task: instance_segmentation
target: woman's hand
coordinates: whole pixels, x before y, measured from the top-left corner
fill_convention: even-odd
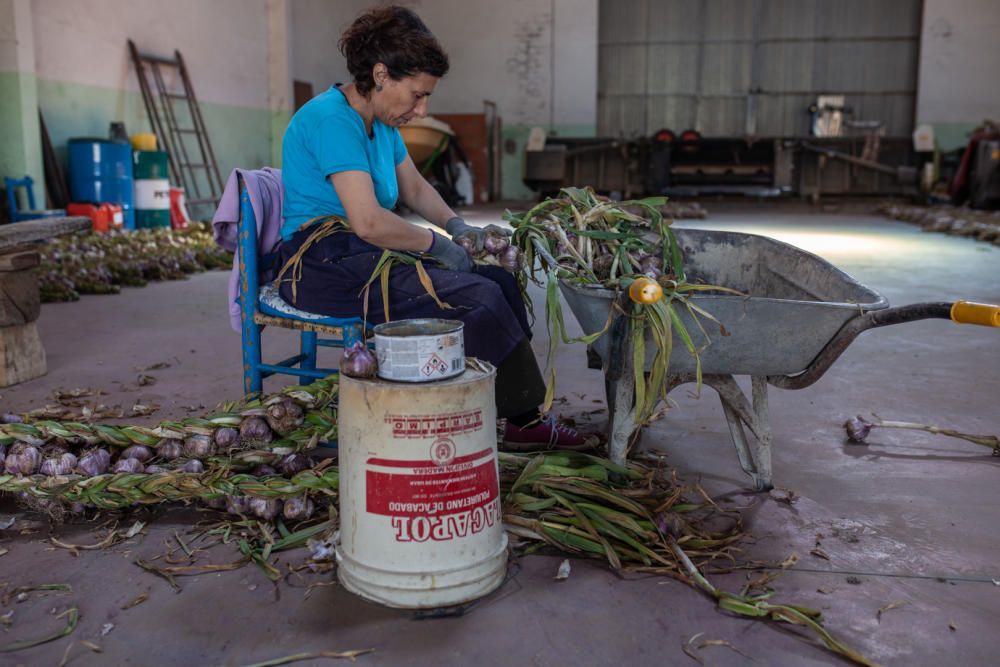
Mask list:
[[[483,250],[485,239],[488,233],[501,234],[505,236],[511,236],[511,231],[492,224],[488,225],[484,228],[480,228],[469,225],[461,218],[456,216],[450,219],[445,226],[446,231],[451,235],[453,241],[458,242],[463,238],[468,238],[471,242],[474,252],[478,253]]]
[[[473,267],[472,259],[463,247],[439,234],[432,232],[433,236],[433,240],[430,247],[426,252],[443,264],[445,268],[456,271],[466,272],[470,272]]]

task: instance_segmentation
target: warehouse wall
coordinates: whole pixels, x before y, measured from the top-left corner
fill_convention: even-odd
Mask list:
[[[496,101],[503,121],[503,139],[509,150],[503,154],[503,195],[508,198],[528,197],[532,194],[522,183],[523,150],[529,130],[536,125],[561,135],[592,136],[596,130],[597,0],[512,0],[505,2],[454,0],[420,0],[403,3],[416,10],[449,52],[452,67],[431,99],[431,113],[482,113],[484,100]],[[292,0],[292,78],[312,83],[317,94],[335,81],[347,81],[346,67],[335,45],[341,32],[370,2],[343,0],[333,3],[320,0]]]
[[[19,173],[25,167],[37,181],[36,193],[44,193],[35,107],[41,108],[57,154],[65,161],[67,139],[80,136],[106,137],[110,121],[123,120],[130,134],[151,130],[127,48],[127,39],[132,38],[142,51],[170,56],[176,48],[183,53],[222,174],[237,166],[255,167],[272,162],[273,125],[283,132],[290,106],[290,82],[287,77],[289,58],[274,58],[273,50],[287,47],[287,24],[279,23],[287,8],[287,0],[180,0],[167,7],[153,0],[0,0],[0,116],[5,136],[0,138],[0,173]],[[19,135],[24,146],[10,141],[6,134]],[[285,73],[275,82],[273,75],[283,67]],[[10,154],[29,154],[14,160]]]
[[[39,136],[33,41],[32,37],[30,0],[0,0],[0,177],[7,176],[17,178],[29,175],[37,181],[35,189],[39,207],[44,205],[44,185],[41,153],[39,141],[31,139]]]
[[[130,37],[142,51],[170,56],[176,48],[183,53],[222,174],[234,167],[268,164],[271,154],[267,72],[267,16],[264,0],[180,0],[167,7],[156,0],[33,0],[34,36],[38,100],[57,151],[64,151],[67,138],[79,136],[107,136],[109,121],[123,120],[129,133],[151,131],[126,43]]]
[[[1000,3],[995,0],[924,0],[924,8],[917,108],[918,123],[931,123],[935,128],[938,143],[946,150],[966,144],[966,133],[986,119],[1000,120],[1000,86],[997,82],[997,74],[1000,70]]]

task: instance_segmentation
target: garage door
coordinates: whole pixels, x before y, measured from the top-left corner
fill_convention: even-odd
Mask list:
[[[648,136],[665,127],[676,132],[694,128],[706,136],[807,136],[810,120],[808,109],[819,94],[843,95],[856,120],[882,121],[889,136],[907,136],[913,129],[922,2],[918,0],[600,0],[598,112],[598,132],[604,136]]]

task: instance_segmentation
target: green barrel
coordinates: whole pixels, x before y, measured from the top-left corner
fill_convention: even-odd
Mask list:
[[[134,151],[135,202],[135,210],[136,228],[145,228],[170,227],[170,190],[168,170],[168,154],[164,151]]]

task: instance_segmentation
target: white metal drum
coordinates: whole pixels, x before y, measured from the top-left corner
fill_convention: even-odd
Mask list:
[[[507,540],[502,524],[497,461],[494,392],[495,369],[487,364],[468,367],[460,377],[429,384],[399,384],[378,379],[362,380],[341,376],[339,406],[339,442],[341,531],[337,547],[338,577],[347,589],[367,598],[393,607],[428,608],[458,604],[486,595],[502,583],[506,570]]]

